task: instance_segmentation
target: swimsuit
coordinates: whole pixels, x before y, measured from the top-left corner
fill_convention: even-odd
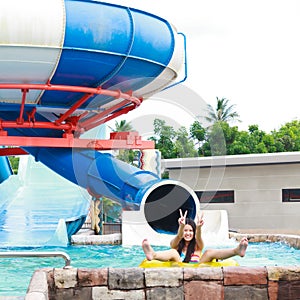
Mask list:
[[[189,262],[190,263],[199,263],[200,261],[200,256],[196,254],[192,253],[191,258]],[[185,254],[182,252],[180,255],[181,261],[183,261],[185,257]]]
[[[200,261],[200,256],[196,254],[193,253],[191,256],[190,263],[199,263]]]
[[[183,261],[185,257],[185,255],[182,251],[180,255],[181,261]]]

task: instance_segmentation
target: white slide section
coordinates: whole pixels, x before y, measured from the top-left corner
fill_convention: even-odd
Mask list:
[[[90,205],[91,197],[86,190],[81,188],[55,173],[39,162],[35,162],[33,156],[20,156],[19,171],[17,175],[12,175],[0,185],[0,247],[5,246],[16,246],[20,247],[35,246],[67,246],[68,243],[67,232],[65,221],[78,218],[83,215],[87,215]]]
[[[158,233],[150,227],[145,218],[142,206],[139,211],[123,211],[122,218],[122,243],[124,246],[137,245],[141,245],[143,239],[147,238],[152,245],[159,246],[169,246],[170,242],[174,235],[164,234]],[[205,247],[210,246],[217,246],[226,244],[230,241],[229,236],[228,218],[227,211],[223,210],[202,210],[203,214],[204,224],[202,228],[202,234],[205,245]]]
[[[65,24],[66,20],[64,2],[63,0],[13,0],[9,1],[0,1],[1,38],[0,47],[0,79],[1,83],[26,83],[45,84],[50,80],[57,67],[61,53],[65,35]],[[5,90],[0,90],[0,98],[7,102],[16,103],[20,103],[20,90]],[[37,90],[30,90],[26,98],[28,103],[36,103],[38,102],[41,91]],[[33,7],[30,10],[26,7]]]

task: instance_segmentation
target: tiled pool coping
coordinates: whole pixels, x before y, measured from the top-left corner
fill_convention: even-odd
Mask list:
[[[241,238],[246,236],[250,242],[284,242],[291,246],[295,248],[300,249],[300,235],[275,234],[271,233],[266,234],[260,233],[255,234],[251,233],[243,233],[229,232],[229,238],[234,238],[239,241]],[[94,235],[88,234],[74,235],[72,238],[72,244],[90,245],[103,244],[114,244],[114,245],[122,243],[122,238],[121,233],[115,233],[108,235]]]
[[[62,299],[66,300],[71,299],[169,299],[175,300],[180,299],[196,300],[201,299],[267,299],[271,300],[280,299],[300,299],[300,267],[263,267],[245,267],[196,268],[160,268],[154,269],[132,268],[109,268],[87,269],[82,268],[48,269],[37,270],[32,277],[25,300],[31,300]],[[250,242],[275,242],[282,241],[296,248],[300,248],[300,236],[279,234],[243,234],[230,232],[230,237],[239,240],[242,236],[247,236]]]

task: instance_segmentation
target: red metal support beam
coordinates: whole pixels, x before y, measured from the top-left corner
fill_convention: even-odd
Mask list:
[[[140,99],[136,97],[132,96],[131,90],[127,93],[122,92],[119,90],[107,90],[100,87],[95,88],[89,87],[74,86],[64,85],[53,85],[49,83],[47,84],[24,84],[4,83],[0,83],[0,89],[12,89],[31,90],[35,90],[58,91],[62,91],[75,92],[89,94],[104,95],[113,97],[117,99],[121,98],[129,100],[137,105],[141,104],[140,103]]]
[[[27,94],[29,90],[27,89],[22,89],[22,99],[20,111],[19,118],[17,120],[17,124],[22,124],[24,120],[23,116],[24,112],[26,98],[26,94]]]
[[[14,148],[0,148],[0,156],[9,156],[24,155],[28,155],[28,153],[24,150],[20,148],[16,147],[12,147]]]
[[[74,138],[73,135],[67,134],[62,138],[29,137],[9,136],[0,136],[0,145],[6,146],[21,147],[44,147],[67,148],[88,148],[97,150],[126,149],[154,149],[155,145],[153,141],[142,141],[140,137],[137,132],[127,132],[120,136],[111,136],[111,139],[107,140],[83,139]],[[16,148],[4,148],[0,149],[0,153],[7,153],[4,155],[8,155],[9,151],[17,151]],[[24,154],[20,149],[20,154]]]
[[[80,122],[80,127],[85,129],[87,131],[92,128],[96,127],[102,123],[99,124],[99,122],[103,121],[101,120],[115,111],[115,110],[120,109],[126,105],[128,104],[128,102],[127,100],[123,100],[123,101],[112,107],[90,118],[86,121],[82,122]]]
[[[21,89],[22,95],[19,116],[16,120],[0,120],[0,145],[6,146],[21,147],[71,147],[92,148],[101,150],[116,149],[130,149],[134,148],[139,149],[150,149],[154,148],[154,143],[150,141],[141,141],[139,137],[135,137],[135,144],[128,144],[128,140],[86,140],[77,138],[80,134],[134,109],[141,104],[143,98],[138,98],[133,96],[131,91],[124,93],[119,90],[106,90],[99,87],[96,88],[64,85],[40,84],[26,84],[0,83],[0,89]],[[24,113],[26,101],[26,96],[29,90],[63,91],[83,93],[83,97],[79,100],[63,114],[53,121],[45,122],[35,120],[36,107],[27,115],[27,120],[24,120]],[[112,97],[116,99],[121,99],[119,102],[104,110],[89,117],[89,111],[82,111],[76,116],[71,115],[78,109],[92,96],[101,94]],[[6,130],[10,128],[36,128],[65,131],[64,137],[60,138],[9,136]],[[75,138],[73,134],[77,134]]]
[[[52,122],[40,122],[24,121],[21,123],[17,123],[14,121],[9,121],[1,120],[0,118],[0,130],[4,130],[6,128],[36,128],[45,129],[60,130],[64,130],[68,131],[76,129],[75,125],[73,125],[69,123],[58,125]]]
[[[86,94],[65,113],[57,120],[55,122],[56,125],[61,125],[67,118],[71,116],[72,113],[76,111],[76,109],[81,108],[79,107],[87,101],[87,100],[93,96],[93,94]]]

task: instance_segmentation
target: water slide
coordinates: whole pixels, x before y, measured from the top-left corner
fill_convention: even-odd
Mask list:
[[[94,128],[114,118],[137,108],[152,95],[164,89],[169,88],[185,79],[181,70],[186,70],[184,35],[177,32],[174,26],[164,19],[146,12],[131,8],[99,1],[85,0],[2,0],[0,4],[0,18],[2,26],[0,38],[0,131],[0,146],[16,146],[69,182],[86,190],[92,196],[104,195],[121,203],[125,210],[143,210],[147,223],[157,232],[174,233],[177,229],[178,209],[188,210],[188,216],[194,218],[199,205],[197,197],[191,188],[179,182],[171,180],[162,180],[154,173],[137,168],[118,160],[110,153],[99,151],[104,148],[101,143],[85,142],[82,136]],[[35,192],[23,193],[23,199],[33,211],[39,201],[32,201],[39,188]],[[5,206],[16,211],[17,204],[13,201],[16,197],[11,190],[10,202]],[[41,177],[40,190],[47,191],[48,177]],[[68,210],[65,201],[60,203],[62,212]],[[1,216],[9,214],[9,209],[0,211]],[[11,181],[12,175],[1,184],[3,185]],[[24,219],[30,220],[30,211]],[[45,200],[46,205],[50,205],[50,201]],[[16,227],[11,224],[10,230]]]
[[[11,176],[13,172],[8,159],[7,157],[0,157],[0,184],[8,178],[9,178],[10,174]]]
[[[145,217],[143,210],[137,211],[123,211],[122,216],[122,243],[124,246],[141,245],[141,241],[146,237],[150,241],[151,245],[162,246],[169,246],[171,241],[174,236],[169,234],[157,231],[150,225]],[[207,247],[218,247],[232,244],[232,242],[229,238],[229,231],[227,210],[202,210],[203,214],[204,222],[202,229],[202,237],[206,248]]]
[[[0,186],[0,202],[2,206],[0,216],[0,246],[16,246],[20,247],[31,246],[67,246],[69,241],[66,223],[76,219],[84,221],[89,209],[91,198],[85,189],[80,188],[79,186],[71,183],[42,164],[34,161],[33,157],[29,155],[20,157],[19,170],[17,175],[10,175]],[[5,167],[3,162],[0,168]]]

